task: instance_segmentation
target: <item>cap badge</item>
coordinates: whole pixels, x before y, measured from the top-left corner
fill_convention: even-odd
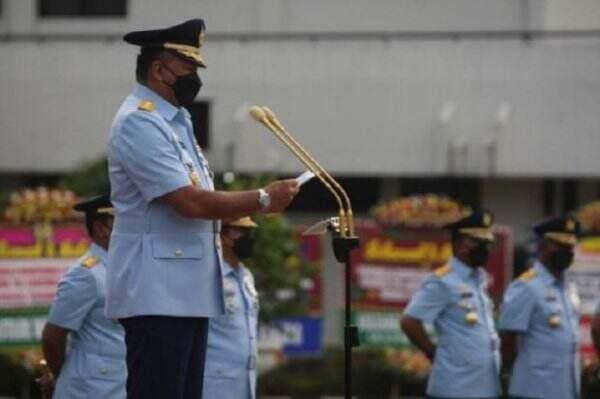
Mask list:
[[[486,213],[483,217],[483,223],[486,227],[491,225],[492,219],[491,215]]]

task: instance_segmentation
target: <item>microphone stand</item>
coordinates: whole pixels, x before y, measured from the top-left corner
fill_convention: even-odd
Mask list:
[[[338,215],[337,224],[334,217],[326,221],[326,226],[332,233],[332,244],[336,260],[345,265],[345,312],[344,335],[344,398],[348,399],[352,398],[352,348],[359,346],[358,328],[352,325],[351,320],[351,252],[360,246],[360,240],[354,233],[354,225],[352,208],[350,200],[346,192],[341,186],[287,131],[283,125],[277,118],[273,111],[266,107],[252,106],[249,111],[252,117],[263,125],[270,131],[313,173],[332,194],[338,205]]]
[[[358,237],[342,237],[339,232],[332,232],[332,244],[335,256],[338,261],[344,264],[345,299],[344,314],[344,399],[351,399],[352,395],[352,348],[360,346],[358,328],[352,324],[351,315],[351,252],[360,246],[360,241]]]

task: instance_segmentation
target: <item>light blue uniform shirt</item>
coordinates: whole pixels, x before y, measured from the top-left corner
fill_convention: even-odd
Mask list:
[[[183,108],[174,106],[145,86],[138,85],[123,103],[114,120],[108,147],[108,159],[111,188],[111,200],[116,212],[109,253],[109,267],[107,275],[107,315],[112,318],[123,318],[142,315],[155,315],[189,317],[211,317],[222,314],[224,309],[222,289],[220,241],[218,235],[220,223],[216,221],[184,218],[168,205],[155,199],[180,188],[194,184],[205,191],[214,189],[208,164],[195,140],[189,112]]]
[[[561,399],[579,398],[580,386],[579,333],[579,315],[573,303],[576,299],[571,296],[562,281],[556,279],[539,261],[534,266],[533,270],[526,273],[510,285],[505,295],[500,320],[500,329],[519,332],[518,354],[513,367],[509,391],[511,395],[528,398]]]
[[[232,268],[229,264],[224,263],[224,279],[223,284],[225,296],[226,314],[222,316],[210,318],[204,378],[204,389],[203,398],[210,399],[254,399],[256,390],[257,336],[257,322],[259,307],[258,297],[251,272],[243,266]]]
[[[405,313],[428,324],[433,324],[437,338],[437,345],[432,370],[428,381],[427,394],[431,396],[453,398],[494,398],[500,396],[499,373],[499,340],[494,327],[493,312],[493,304],[486,293],[487,279],[485,271],[481,269],[474,270],[453,257],[447,267],[427,276],[407,307]]]
[[[88,253],[70,269],[60,280],[55,298],[50,310],[48,322],[71,331],[66,357],[56,382],[54,399],[75,398],[90,399],[113,398],[126,398],[125,386],[127,375],[125,355],[124,330],[120,324],[104,317],[105,295],[105,278],[107,254],[105,250],[96,244],[92,244]],[[82,266],[83,259],[93,255],[99,259],[98,263],[91,267]]]

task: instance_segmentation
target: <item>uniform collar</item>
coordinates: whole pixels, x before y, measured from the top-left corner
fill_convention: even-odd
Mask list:
[[[542,280],[545,284],[550,285],[557,285],[561,284],[561,281],[556,278],[547,268],[547,267],[537,260],[534,265],[534,269],[535,269],[537,274]]]
[[[479,269],[474,269],[470,267],[456,257],[452,257],[451,261],[451,265],[452,269],[462,280],[466,280],[481,277],[483,271]]]
[[[108,258],[108,252],[103,248],[97,244],[92,242],[89,248],[89,253],[93,256],[100,258],[101,262],[105,265]]]
[[[137,84],[134,91],[135,96],[142,100],[149,100],[155,103],[156,107],[156,111],[166,120],[170,121],[180,112],[182,112],[184,116],[189,117],[190,115],[188,111],[183,107],[177,107],[170,103],[161,96],[148,87],[141,84]]]
[[[223,270],[224,276],[227,276],[231,274],[236,274],[243,275],[245,269],[242,263],[239,267],[240,268],[235,268],[228,263],[227,261],[223,260]]]

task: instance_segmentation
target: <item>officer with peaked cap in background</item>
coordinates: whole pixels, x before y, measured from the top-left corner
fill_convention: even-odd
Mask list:
[[[494,241],[494,236],[491,230],[493,219],[492,214],[484,211],[474,213],[450,225],[453,255],[448,264],[437,269],[425,278],[421,286],[408,304],[401,321],[401,327],[413,344],[417,346],[433,363],[432,369],[427,388],[427,398],[496,398],[500,396],[499,373],[499,341],[495,331],[492,311],[493,305],[487,294],[488,277],[484,270]],[[433,324],[437,338],[437,344],[432,343],[423,326],[424,323]]]
[[[574,399],[580,396],[579,322],[578,301],[576,293],[569,290],[565,281],[565,272],[571,265],[579,230],[578,222],[571,215],[543,221],[534,227],[534,232],[539,240],[538,249],[538,259],[534,266],[516,279],[509,287],[504,297],[499,326],[501,331],[503,364],[507,370],[512,365],[509,394],[514,398]]]
[[[108,194],[75,204],[74,209],[85,213],[85,223],[92,242],[88,252],[72,266],[60,280],[55,298],[42,334],[42,347],[48,365],[56,380],[54,395],[56,399],[126,398],[125,384],[127,372],[125,358],[124,330],[118,322],[106,318],[104,314],[105,298],[105,280],[109,241],[113,222],[113,210]],[[46,394],[53,389],[51,379],[45,379],[42,389]]]
[[[259,300],[252,273],[243,265],[242,260],[252,257],[255,240],[255,230],[257,226],[248,216],[229,222],[225,222],[221,234],[223,249],[223,282],[225,301],[225,315],[216,317],[210,319],[206,359],[204,390],[204,398],[237,399],[254,399],[256,395],[257,329],[259,306]]]
[[[200,52],[205,36],[205,25],[202,19],[194,19],[169,28],[134,32],[124,35],[124,41],[142,47],[137,59],[136,76],[138,84],[122,104],[114,120],[107,150],[112,201],[116,209],[115,222],[109,254],[106,313],[108,317],[120,320],[125,329],[128,367],[127,393],[129,398],[201,399],[208,323],[208,318],[221,315],[225,312],[222,285],[223,275],[219,235],[220,219],[246,216],[256,212],[274,213],[283,211],[298,192],[298,184],[293,180],[277,181],[260,190],[237,192],[214,192],[212,176],[205,157],[196,141],[189,112],[184,108],[195,99],[202,84],[196,69],[207,66]]]

